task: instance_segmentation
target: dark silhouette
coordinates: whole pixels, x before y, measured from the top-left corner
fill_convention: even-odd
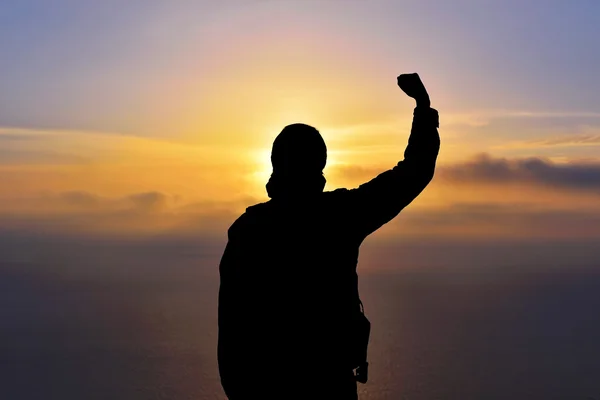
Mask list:
[[[249,207],[228,229],[228,241],[220,265],[218,362],[222,385],[229,399],[357,399],[357,381],[366,383],[368,366],[366,356],[370,325],[363,312],[358,290],[357,264],[360,245],[366,237],[391,220],[420,194],[432,179],[440,144],[438,130],[438,112],[430,107],[429,97],[417,73],[398,76],[398,84],[405,93],[416,100],[411,134],[403,159],[396,166],[355,189],[339,189],[324,193],[325,179],[322,172],[326,164],[327,148],[319,132],[311,126],[300,124],[287,125],[274,141],[271,157],[273,172],[266,187],[271,201]]]

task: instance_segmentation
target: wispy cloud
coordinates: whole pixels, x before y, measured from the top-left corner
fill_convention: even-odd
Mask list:
[[[563,111],[565,112],[557,111],[506,111],[504,112],[498,112],[498,115],[503,116],[512,117],[535,118],[596,118],[600,119],[600,112],[578,111]]]
[[[600,239],[600,213],[598,209],[547,208],[526,204],[497,204],[492,199],[488,202],[472,202],[452,203],[429,209],[407,208],[391,223],[382,229],[381,238],[401,237],[408,239],[422,238],[429,239],[438,238],[447,240],[484,242],[496,239],[505,239],[517,241],[523,241],[543,239],[557,239],[580,240],[595,238]]]
[[[250,197],[235,197],[228,201],[185,201],[182,196],[156,191],[134,193],[124,196],[104,196],[82,190],[74,190],[58,193],[44,193],[34,196],[0,200],[0,224],[6,230],[44,233],[72,233],[121,235],[192,234],[215,235],[220,236],[227,228],[248,206],[258,203],[260,200]]]
[[[596,146],[600,145],[600,133],[585,133],[583,134],[575,134],[550,137],[542,139],[529,140],[525,141],[516,141],[503,145],[495,146],[496,149],[521,149],[547,147],[568,147],[591,146]]]
[[[524,183],[536,185],[553,187],[559,190],[583,190],[600,192],[600,163],[570,163],[558,164],[551,161],[539,158],[512,159],[502,158],[495,158],[487,154],[481,154],[470,161],[442,167],[439,171],[439,175],[446,180],[470,183],[482,183],[494,185],[500,185],[508,183]]]
[[[47,150],[34,150],[30,151],[26,150],[20,150],[0,149],[0,166],[7,165],[16,165],[20,166],[27,165],[51,165],[55,166],[66,165],[80,165],[90,162],[89,158],[59,151]]]
[[[488,126],[494,121],[499,120],[538,119],[536,120],[554,120],[558,119],[565,120],[600,120],[600,112],[586,111],[535,111],[521,110],[498,109],[494,110],[482,110],[465,113],[450,113],[446,114],[442,113],[440,117],[440,126],[451,126],[455,125],[460,126],[462,125],[477,128]]]

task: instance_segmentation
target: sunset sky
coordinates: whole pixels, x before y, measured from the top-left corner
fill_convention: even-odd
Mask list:
[[[281,1],[24,0],[0,2],[0,224],[9,231],[122,235],[147,233],[206,234],[224,237],[227,226],[248,206],[267,199],[264,186],[270,173],[269,152],[273,138],[287,123],[302,122],[317,126],[328,144],[327,189],[357,186],[401,161],[407,141],[414,103],[395,85],[397,74],[417,71],[430,92],[432,104],[440,113],[441,149],[436,177],[421,197],[375,236],[496,240],[501,238],[600,240],[600,3],[592,0],[420,1]]]

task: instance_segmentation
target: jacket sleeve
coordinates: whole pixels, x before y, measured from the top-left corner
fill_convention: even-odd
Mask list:
[[[357,188],[348,191],[348,197],[350,201],[352,223],[362,238],[367,236],[398,215],[400,211],[414,200],[425,188],[433,178],[437,158],[440,146],[440,139],[438,131],[439,123],[437,110],[430,108],[422,108],[416,107],[414,111],[411,132],[408,143],[404,153],[404,159],[393,168],[382,173],[370,181],[361,185]]]

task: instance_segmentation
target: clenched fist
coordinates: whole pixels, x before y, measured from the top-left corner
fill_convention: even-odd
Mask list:
[[[411,73],[409,74],[402,74],[397,78],[398,86],[410,97],[415,99],[417,103],[417,107],[430,107],[430,101],[429,96],[418,74],[416,73]]]

